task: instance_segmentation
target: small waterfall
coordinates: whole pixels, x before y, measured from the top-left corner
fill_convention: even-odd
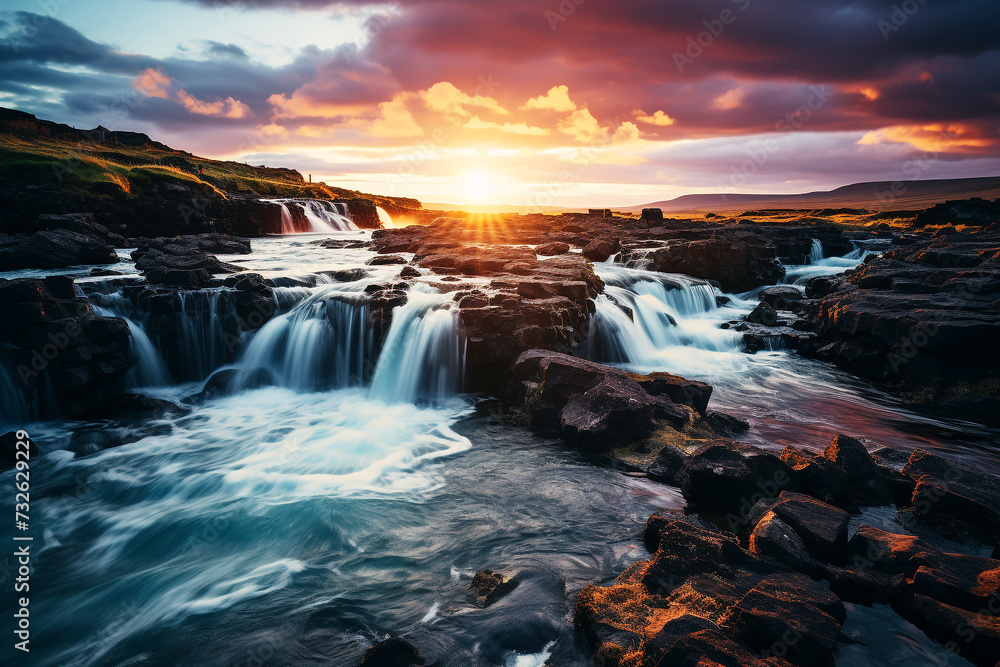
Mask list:
[[[372,363],[374,344],[368,321],[369,307],[366,301],[357,296],[319,291],[302,300],[289,312],[271,319],[252,339],[239,363],[234,386],[244,388],[265,384],[310,391],[361,385]]]
[[[267,199],[262,201],[279,204],[281,208],[281,234],[289,234],[314,232],[323,233],[328,233],[340,231],[350,231],[359,229],[351,219],[347,203],[322,200],[296,199]],[[292,205],[298,210],[293,212]]]
[[[380,222],[383,228],[387,229],[391,229],[396,227],[392,219],[388,213],[384,209],[380,207],[376,207],[376,210],[379,217]]]
[[[717,291],[711,285],[688,277],[599,265],[594,266],[606,284],[606,292],[596,300],[596,312],[591,319],[589,332],[580,355],[594,361],[653,369],[668,369],[673,372],[698,374],[718,365],[739,365],[742,334],[718,328],[720,317],[716,302]]]
[[[370,396],[390,403],[440,403],[456,395],[462,390],[464,382],[465,343],[459,333],[458,313],[450,299],[445,295],[426,293],[411,288],[407,304],[394,309],[392,323],[372,379],[370,390]]]
[[[0,434],[16,429],[37,418],[37,411],[29,402],[25,386],[21,381],[14,364],[0,364],[0,395],[4,396],[0,407]]]
[[[27,385],[23,380],[17,364],[4,345],[0,345],[0,395],[4,399],[0,403],[0,434],[21,428],[29,423],[51,418],[59,414],[59,402],[48,373],[43,372],[29,380]]]
[[[812,243],[810,253],[805,259],[804,264],[807,265],[814,265],[825,258],[821,241],[817,239],[812,239]]]
[[[132,344],[137,363],[134,376],[126,380],[133,386],[149,386],[203,380],[218,368],[235,360],[244,343],[243,323],[235,304],[235,291],[215,289],[211,290],[181,290],[139,299],[138,305],[121,292],[92,292],[89,296],[90,301],[110,316],[126,319],[132,332]]]
[[[126,387],[132,389],[141,387],[166,386],[173,383],[169,372],[161,354],[142,328],[126,315],[130,305],[121,292],[106,294],[96,293],[91,296],[92,306],[95,313],[101,316],[121,318],[126,322],[130,331],[130,351],[135,362],[134,367],[122,377]]]
[[[291,234],[296,233],[294,221],[287,204],[283,202],[278,202],[281,208],[281,234]]]

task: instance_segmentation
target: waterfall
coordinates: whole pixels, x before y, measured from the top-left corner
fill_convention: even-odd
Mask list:
[[[302,210],[312,227],[312,231],[326,233],[338,231],[346,231],[358,229],[351,219],[337,209],[332,202],[320,200],[303,200],[295,202]]]
[[[804,264],[807,265],[814,265],[825,258],[821,241],[817,239],[812,239],[812,243],[810,253],[805,259]]]
[[[383,228],[387,229],[391,229],[396,227],[392,219],[388,213],[384,209],[380,207],[375,207],[381,224]]]
[[[360,385],[372,363],[374,344],[368,321],[369,309],[367,302],[358,296],[319,291],[302,300],[289,312],[273,318],[252,339],[239,363],[234,386],[241,388],[264,384],[311,391]]]
[[[0,393],[3,397],[3,401],[0,405],[0,433],[5,433],[20,427],[37,418],[37,412],[29,402],[25,386],[21,381],[13,364],[0,364]]]
[[[286,203],[282,202],[278,202],[281,209],[281,234],[292,234],[296,232],[294,221]]]
[[[440,403],[462,391],[464,379],[465,344],[459,332],[457,311],[449,296],[419,291],[415,288],[409,291],[407,304],[394,309],[391,325],[371,382],[370,396],[387,402]]]
[[[327,233],[342,231],[351,231],[359,229],[351,219],[347,203],[322,200],[296,199],[264,199],[264,201],[281,205],[281,234],[288,234],[314,232]],[[301,213],[302,219],[309,224],[308,229],[296,223],[296,217],[291,208],[293,204]]]
[[[210,290],[181,290],[165,294],[157,294],[136,304],[121,292],[92,292],[89,296],[92,303],[106,315],[125,319],[132,333],[132,348],[137,364],[126,381],[131,386],[149,386],[206,379],[215,369],[234,361],[244,342],[242,319],[236,311],[235,292],[231,290],[214,289]]]
[[[457,312],[449,296],[410,289],[407,303],[394,309],[391,325],[381,352],[377,352],[369,321],[370,308],[365,297],[361,294],[328,289],[317,291],[297,304],[290,312],[275,317],[252,339],[238,363],[234,386],[241,389],[271,385],[306,391],[315,391],[358,386],[370,375],[369,396],[390,403],[440,403],[462,391],[464,377],[464,344],[458,331]]]
[[[123,377],[124,385],[130,389],[142,387],[165,386],[172,384],[172,379],[161,354],[142,328],[126,314],[129,304],[121,292],[108,294],[94,293],[91,298],[93,311],[100,316],[121,318],[126,322],[130,331],[130,352],[135,364]]]
[[[596,312],[591,319],[589,332],[580,355],[597,362],[626,365],[646,369],[668,369],[673,372],[700,374],[716,365],[731,366],[740,364],[742,334],[718,327],[724,317],[717,308],[715,288],[705,282],[683,276],[657,273],[604,265],[594,265],[606,285],[605,293],[596,299]]]

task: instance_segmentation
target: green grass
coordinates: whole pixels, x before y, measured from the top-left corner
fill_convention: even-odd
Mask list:
[[[400,198],[382,197],[319,183],[308,183],[295,170],[254,166],[237,162],[212,160],[180,151],[152,147],[110,146],[85,142],[62,141],[42,136],[29,138],[0,133],[0,178],[9,183],[35,184],[84,198],[102,196],[126,198],[152,194],[157,186],[164,183],[174,183],[199,188],[200,193],[223,198],[233,194],[280,198],[364,198],[384,206],[419,209],[419,202]],[[200,165],[204,173],[197,173]]]

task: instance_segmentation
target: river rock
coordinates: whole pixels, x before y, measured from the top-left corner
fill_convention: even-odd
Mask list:
[[[707,443],[695,451],[678,475],[683,496],[691,503],[700,507],[711,508],[728,514],[728,519],[733,526],[744,523],[755,503],[760,499],[777,497],[783,490],[798,490],[799,475],[778,457],[763,450],[746,444],[720,439]]]
[[[912,500],[918,519],[929,522],[938,527],[960,532],[964,529],[971,529],[986,543],[994,545],[1000,544],[1000,491],[995,477],[983,472],[918,448],[912,454],[902,472],[916,483]]]
[[[864,444],[857,440],[844,435],[837,435],[827,446],[822,456],[837,465],[848,473],[848,477],[846,493],[860,505],[887,505],[893,502],[892,491],[882,471],[869,453]]]
[[[470,589],[475,592],[479,606],[488,607],[515,589],[519,582],[515,577],[510,577],[487,569],[476,573],[470,584]]]
[[[28,268],[50,269],[89,264],[112,264],[120,261],[112,246],[101,238],[65,229],[53,229],[0,238],[0,271],[11,271]]]
[[[625,372],[574,357],[544,350],[529,350],[521,355],[513,366],[513,373],[522,383],[520,408],[533,428],[560,434],[567,439],[589,448],[605,448],[617,441],[627,441],[642,437],[661,427],[664,421],[680,427],[691,419],[690,408],[676,404],[664,395],[654,395],[647,392],[642,384],[630,378]]]
[[[7,344],[9,354],[16,364],[15,375],[21,378],[26,394],[32,398],[52,387],[66,415],[88,414],[110,405],[123,395],[119,378],[134,365],[129,346],[130,331],[123,319],[95,315],[86,300],[76,296],[73,279],[56,276],[42,279],[22,279],[0,282],[0,341]]]
[[[397,637],[391,637],[372,646],[366,651],[361,660],[360,667],[418,667],[426,664],[426,660],[414,646],[404,639]]]
[[[704,279],[718,280],[725,292],[743,292],[763,285],[775,283],[784,276],[784,269],[778,260],[775,247],[760,236],[738,231],[721,231],[714,233],[711,239],[673,245],[651,253],[650,270],[684,274]]]
[[[540,256],[551,256],[562,255],[568,253],[570,249],[569,243],[555,242],[536,247],[536,253]]]

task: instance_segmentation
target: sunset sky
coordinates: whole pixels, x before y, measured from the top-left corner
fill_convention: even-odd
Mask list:
[[[76,126],[135,130],[192,153],[293,168],[340,186],[433,202],[625,206],[701,192],[804,192],[862,181],[999,175],[1000,163],[1000,3],[995,0],[853,0],[402,0],[398,2],[106,0],[3,0],[0,16],[0,104]]]

